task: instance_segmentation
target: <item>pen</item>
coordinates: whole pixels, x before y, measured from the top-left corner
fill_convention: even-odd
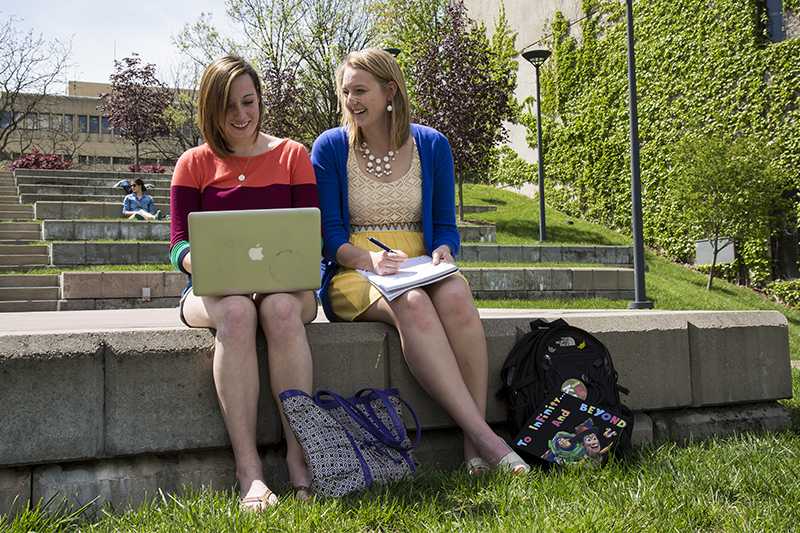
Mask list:
[[[368,240],[372,243],[389,253],[396,253],[392,249],[377,239],[373,237],[368,237]]]

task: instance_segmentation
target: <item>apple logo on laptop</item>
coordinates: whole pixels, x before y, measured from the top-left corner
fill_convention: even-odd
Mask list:
[[[258,243],[256,246],[249,249],[248,252],[249,258],[253,261],[262,261],[264,258],[263,251],[263,247]]]

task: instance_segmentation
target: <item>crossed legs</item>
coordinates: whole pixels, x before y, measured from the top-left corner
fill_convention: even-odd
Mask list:
[[[497,464],[501,458],[511,451],[507,444],[489,427],[485,420],[488,373],[488,361],[485,337],[478,313],[474,306],[469,288],[461,278],[452,276],[426,289],[413,289],[390,303],[381,298],[360,316],[358,320],[374,320],[392,324],[398,329],[405,358],[410,369],[420,384],[445,410],[465,433],[464,450],[466,459],[481,457],[490,464]]]
[[[252,298],[245,296],[208,297],[187,296],[183,309],[186,321],[196,327],[211,327],[216,329],[213,375],[221,410],[233,449],[241,495],[245,499],[271,493],[264,482],[262,465],[256,446],[257,411],[259,392],[258,364],[255,341],[259,317],[268,342],[271,386],[276,395],[286,388],[298,388],[310,393],[312,376],[311,356],[303,326],[304,322],[313,320],[316,310],[313,294],[305,293],[267,295],[258,301],[258,310]],[[282,421],[287,440],[287,461],[292,484],[308,484],[308,473],[299,447],[281,412]],[[278,500],[273,496],[263,502],[269,505]]]

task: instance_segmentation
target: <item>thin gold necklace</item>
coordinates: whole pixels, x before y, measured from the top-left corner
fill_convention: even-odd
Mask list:
[[[256,157],[254,156],[239,156],[245,158],[245,164],[243,169],[240,173],[237,179],[238,179],[239,182],[244,182],[246,179],[246,175],[247,169],[252,158]],[[254,146],[258,145],[255,142],[253,146]]]

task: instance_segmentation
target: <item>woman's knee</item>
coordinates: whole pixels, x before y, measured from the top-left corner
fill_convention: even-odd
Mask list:
[[[291,331],[299,327],[303,327],[302,316],[303,307],[301,301],[296,297],[292,295],[284,293],[266,295],[261,302],[259,308],[259,313],[262,323],[268,332],[278,334]]]
[[[251,299],[245,296],[228,296],[221,299],[217,304],[215,326],[217,330],[217,338],[233,338],[240,339],[246,336],[255,337],[255,330],[257,321],[255,305]]]
[[[455,278],[445,285],[438,288],[435,294],[434,299],[436,307],[440,315],[445,315],[455,321],[463,324],[467,324],[479,320],[479,314],[476,308],[468,285],[462,280]]]
[[[412,327],[423,331],[432,328],[439,320],[436,310],[428,294],[423,289],[414,289],[399,297],[392,306],[397,317],[400,327]]]

